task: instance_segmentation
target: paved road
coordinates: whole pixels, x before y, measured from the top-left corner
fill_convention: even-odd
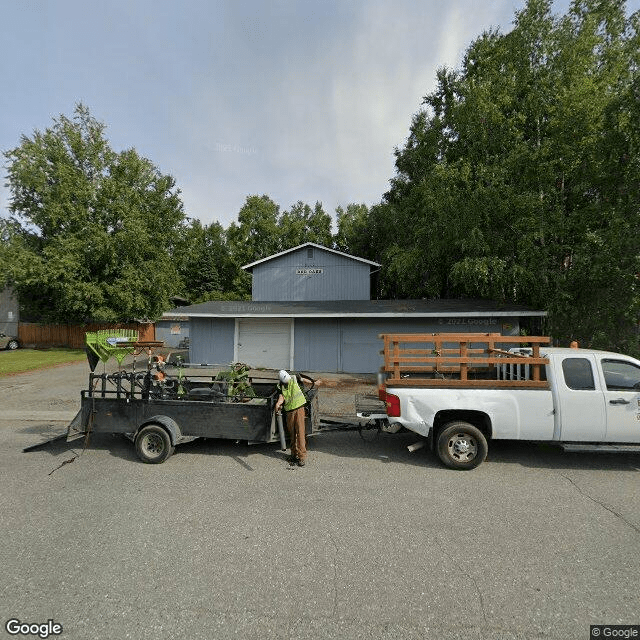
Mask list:
[[[470,473],[443,469],[427,450],[409,454],[406,447],[417,439],[409,434],[387,435],[365,442],[354,432],[324,434],[313,439],[308,467],[290,468],[274,445],[248,446],[219,441],[195,442],[178,447],[176,455],[158,467],[139,463],[129,442],[120,437],[98,436],[72,464],[62,464],[82,450],[67,443],[25,454],[20,450],[62,426],[33,413],[28,420],[0,413],[0,567],[1,626],[12,617],[28,623],[52,620],[63,625],[63,638],[308,639],[326,638],[409,639],[588,639],[590,624],[640,622],[640,455],[564,454],[549,446],[500,443],[492,447],[489,461]],[[0,396],[12,388],[11,410],[72,412],[82,370],[74,366],[44,375],[30,374],[0,379]],[[60,403],[44,405],[36,399],[39,388],[43,398]]]

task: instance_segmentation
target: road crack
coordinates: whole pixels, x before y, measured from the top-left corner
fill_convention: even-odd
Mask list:
[[[570,482],[578,492],[581,495],[604,509],[623,522],[637,533],[640,534],[640,527],[632,522],[631,522],[620,513],[605,503],[593,497],[583,490],[573,479],[566,475],[559,474],[564,478]]]
[[[475,588],[476,592],[479,602],[484,622],[484,627],[488,627],[488,622],[485,609],[484,598],[475,578],[473,576],[469,576],[469,577]],[[484,638],[483,627],[477,626],[479,632],[481,637]]]
[[[478,629],[481,638],[484,638],[483,628],[489,628],[489,622],[487,618],[484,599],[476,579],[472,575],[468,575],[468,577],[475,589],[480,607],[484,623],[484,625],[474,625],[474,628]],[[446,553],[445,546],[440,538],[435,534],[433,540],[436,547],[440,550],[440,554],[439,558],[443,558],[446,557]]]
[[[333,561],[333,568],[334,572],[333,579],[333,605],[332,618],[336,619],[338,608],[338,559],[339,549],[337,544],[331,532],[328,532],[328,536],[330,540],[333,545],[335,551]]]

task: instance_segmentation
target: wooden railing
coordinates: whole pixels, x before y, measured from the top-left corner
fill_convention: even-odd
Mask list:
[[[388,375],[386,384],[396,386],[486,387],[512,387],[547,388],[548,384],[541,370],[549,361],[540,355],[540,346],[550,344],[550,338],[539,336],[505,336],[495,333],[468,333],[462,334],[443,333],[439,334],[380,334],[379,338],[384,341],[384,365],[381,370]],[[507,350],[514,347],[522,347],[521,353],[513,353]]]

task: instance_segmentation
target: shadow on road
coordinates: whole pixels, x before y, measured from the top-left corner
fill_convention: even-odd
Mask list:
[[[308,439],[308,449],[311,462],[315,453],[321,453],[329,456],[357,460],[376,460],[383,464],[391,463],[422,467],[426,469],[444,468],[427,446],[413,453],[406,448],[420,439],[413,433],[388,434],[374,431],[364,431],[361,437],[357,431],[333,431],[316,434]],[[489,454],[484,465],[517,465],[533,469],[568,470],[603,470],[640,472],[640,454],[586,453],[566,453],[555,444],[512,441],[492,441],[489,447]],[[287,452],[282,452],[277,443],[262,443],[249,445],[244,441],[200,438],[194,441],[178,445],[174,455],[211,455],[238,458],[239,464],[252,468],[251,457],[258,455],[286,465]],[[37,450],[46,452],[55,457],[65,452],[80,453],[84,446],[84,438],[69,442],[58,440],[47,444],[46,440],[63,433],[65,429],[54,429],[49,425],[37,424],[18,429],[21,433],[40,434],[43,444]],[[128,461],[139,462],[132,442],[122,435],[98,433],[91,435],[87,448],[106,451],[111,455]]]
[[[567,470],[569,469],[588,470],[640,471],[640,455],[632,453],[597,453],[593,452],[577,453],[564,452],[558,445],[540,442],[508,441],[492,441],[490,445],[487,461],[497,464],[517,464],[525,467],[539,469]]]

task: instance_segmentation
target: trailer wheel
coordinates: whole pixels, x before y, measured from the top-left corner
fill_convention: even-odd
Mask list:
[[[145,463],[158,464],[163,462],[169,458],[174,451],[169,435],[166,430],[159,425],[155,424],[151,424],[142,428],[136,436],[135,441],[136,452],[140,459]]]
[[[469,470],[475,468],[485,460],[488,450],[486,438],[478,428],[464,421],[456,421],[445,426],[438,437],[436,450],[439,458],[448,467],[458,470]]]

